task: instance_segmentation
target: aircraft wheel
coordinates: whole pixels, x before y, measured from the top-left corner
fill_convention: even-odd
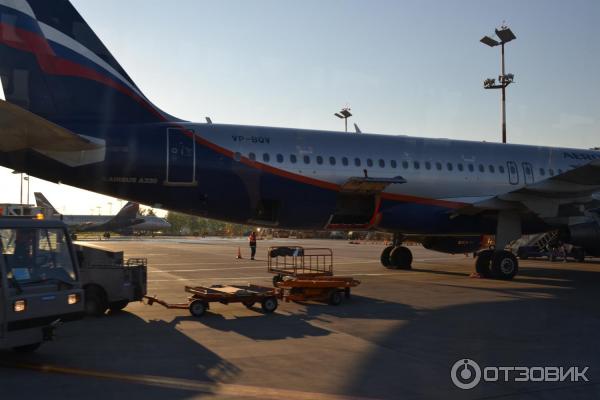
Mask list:
[[[491,265],[492,255],[494,254],[493,250],[484,250],[480,251],[476,260],[475,268],[477,273],[484,277],[488,278],[491,277]]]
[[[14,347],[13,349],[15,352],[24,353],[30,353],[35,351],[40,347],[42,343],[38,342],[39,343],[35,343],[21,346]]]
[[[395,248],[393,246],[389,246],[385,248],[384,248],[381,254],[380,259],[381,263],[384,267],[389,268],[391,267],[390,256],[391,251]]]
[[[516,257],[511,252],[507,251],[500,251],[494,253],[492,257],[491,268],[492,276],[497,279],[508,280],[513,279],[518,272],[518,261]]]
[[[84,306],[86,314],[89,315],[98,317],[103,316],[108,308],[108,304],[104,290],[97,286],[92,285],[85,288],[85,302]]]
[[[405,270],[411,269],[412,265],[413,256],[411,251],[407,247],[401,246],[396,246],[391,252],[389,258],[390,258],[390,262],[392,266],[398,269],[407,269]]]

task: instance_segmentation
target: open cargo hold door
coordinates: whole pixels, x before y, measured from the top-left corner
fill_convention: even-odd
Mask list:
[[[389,178],[351,177],[341,187],[337,200],[335,213],[331,215],[330,219],[325,229],[366,229],[370,227],[378,211],[380,199],[380,195],[390,184],[401,184],[407,181],[401,177]]]

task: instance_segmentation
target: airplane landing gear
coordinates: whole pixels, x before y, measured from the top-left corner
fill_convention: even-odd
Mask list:
[[[380,259],[383,266],[392,269],[411,269],[411,266],[413,258],[412,253],[407,247],[401,246],[402,240],[402,236],[399,234],[394,234],[393,245],[387,247],[382,251]]]
[[[504,250],[499,251],[485,250],[479,253],[476,262],[476,270],[482,277],[506,280],[513,279],[518,272],[518,262],[515,256],[511,252]]]

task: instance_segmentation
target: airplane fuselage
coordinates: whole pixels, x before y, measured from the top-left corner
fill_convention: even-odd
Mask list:
[[[71,169],[33,152],[22,158],[13,156],[12,161],[37,159],[24,165],[14,165],[34,175],[51,180],[61,177],[62,182],[106,194],[164,208],[233,222],[296,229],[353,229],[357,227],[409,233],[462,234],[494,232],[495,222],[480,216],[456,216],[453,210],[551,177],[600,157],[597,151],[400,136],[342,133],[323,131],[210,124],[175,123],[135,125],[95,125],[61,123],[77,133],[103,139],[107,142],[104,162]],[[379,195],[373,197],[374,207],[357,206],[365,220],[336,221],[333,217],[340,208],[340,189],[350,177],[366,177],[373,178],[404,178],[406,183],[390,185]],[[533,232],[548,229],[543,221],[533,217],[524,221],[524,232]]]

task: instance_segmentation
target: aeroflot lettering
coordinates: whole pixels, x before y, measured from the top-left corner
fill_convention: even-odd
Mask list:
[[[594,154],[579,153],[571,152],[563,152],[564,158],[565,158],[581,160],[589,160],[600,159],[600,155]]]
[[[270,137],[260,136],[239,136],[234,135],[232,138],[234,142],[248,142],[262,144],[270,144]]]

